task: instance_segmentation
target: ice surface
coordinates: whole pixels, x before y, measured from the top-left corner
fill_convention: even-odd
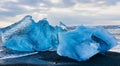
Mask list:
[[[106,51],[110,49],[112,47],[116,45],[117,43],[116,39],[105,30],[103,28],[91,27],[80,26],[74,30],[65,32],[59,34],[59,42],[60,42],[58,47],[57,52],[59,55],[68,57],[79,61],[83,61],[87,60],[96,54],[100,52],[101,52],[101,53]]]
[[[72,27],[72,29],[72,30],[68,28],[71,28],[71,27],[66,26],[62,22],[60,26],[51,26],[46,19],[43,19],[39,21],[36,23],[35,22],[32,18],[32,16],[26,16],[21,20],[16,23],[5,28],[0,29],[0,43],[5,45],[4,46],[7,48],[18,51],[32,52],[37,51],[57,51],[57,52],[59,55],[68,57],[79,61],[83,61],[87,60],[93,56],[98,53],[103,53],[107,51],[113,47],[117,45],[117,42],[115,38],[107,31],[101,27],[94,27],[82,26],[78,26],[76,29]]]
[[[52,47],[52,44],[50,44],[51,42],[50,43],[51,39],[50,41],[51,35],[51,31],[50,31],[52,27],[50,29],[50,27],[47,21],[46,20],[42,20],[41,22],[40,20],[34,29],[31,34],[31,37],[36,45],[35,49],[38,51],[42,51],[47,50],[51,47]]]
[[[58,43],[58,32],[61,32],[63,30],[59,28],[61,27],[54,27],[50,25],[49,24],[47,20],[45,19],[42,20],[40,20],[36,25],[34,28],[34,30],[32,30],[30,34],[29,34],[31,39],[32,39],[35,45],[35,48],[33,48],[37,51],[41,51],[52,50],[56,50]]]
[[[34,51],[34,46],[32,42],[27,35],[15,35],[10,38],[12,39],[9,39],[9,40],[5,42],[5,46],[8,48],[19,51]]]
[[[33,19],[32,20],[32,16],[28,15],[29,16],[26,16],[21,20],[16,23],[2,29],[1,29],[0,33],[1,37],[0,35],[1,39],[1,40],[3,43],[7,41],[5,40],[7,40],[12,36],[16,34],[22,34],[29,33],[29,32],[32,28],[32,27],[35,23]]]
[[[93,38],[96,42],[100,43],[100,49],[99,47],[100,52],[105,52],[111,48],[117,45],[118,44],[115,37],[109,33],[109,32],[104,29],[100,27],[97,27],[96,31],[97,29],[97,31],[93,33],[93,37],[94,36]]]

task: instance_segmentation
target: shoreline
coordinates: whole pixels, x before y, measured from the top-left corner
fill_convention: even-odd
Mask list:
[[[62,57],[57,55],[56,52],[40,52],[40,53],[33,55],[19,58],[9,59],[4,60],[4,62],[2,65],[0,62],[0,66],[120,66],[120,53],[114,52],[109,52],[105,53],[105,55],[98,54],[89,59],[88,61],[80,62],[77,61],[66,57]]]

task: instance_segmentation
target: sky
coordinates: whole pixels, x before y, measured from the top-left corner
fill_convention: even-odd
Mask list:
[[[33,19],[37,22],[42,19],[45,18],[50,22],[50,24],[54,25],[58,25],[60,21],[67,25],[100,25],[120,25],[120,0],[0,0],[0,27],[4,27],[8,25],[12,24],[18,21],[24,17],[24,16],[28,15],[32,15]]]

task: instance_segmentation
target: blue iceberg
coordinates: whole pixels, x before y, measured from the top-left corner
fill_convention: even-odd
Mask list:
[[[102,28],[98,27],[91,27],[79,26],[74,30],[73,30],[65,32],[59,34],[59,42],[60,42],[58,46],[57,53],[62,56],[64,56],[80,61],[85,61],[92,57],[93,56],[98,53],[103,53],[105,52],[114,46],[117,45],[117,42],[115,38],[108,32]]]
[[[57,49],[58,43],[58,32],[66,31],[64,30],[60,27],[58,26],[52,27],[54,26],[49,25],[48,21],[45,19],[43,19],[36,23],[31,17],[32,16],[27,16],[25,17],[20,21],[18,23],[20,22],[23,23],[23,25],[16,25],[14,28],[15,29],[16,28],[16,31],[13,31],[11,35],[8,35],[12,38],[9,39],[8,37],[4,37],[7,38],[7,41],[5,42],[5,46],[8,48],[19,51],[55,51]],[[24,24],[26,21],[32,22],[29,24]],[[13,28],[10,29],[9,30],[7,29],[9,31],[12,29],[13,29]],[[25,28],[24,25],[25,25],[27,26]],[[19,28],[17,28],[18,26],[19,26]],[[7,34],[9,34],[8,32]]]
[[[39,20],[41,21],[35,22],[32,18],[32,16],[28,16],[30,15],[26,16],[21,20],[16,23],[9,26],[5,28],[0,29],[0,44],[1,44],[6,47],[13,50],[26,52],[26,51],[30,52],[39,51],[57,51],[57,53],[61,56],[63,56],[71,58],[79,61],[83,61],[87,60],[98,53],[104,54],[102,53],[104,53],[113,47],[117,45],[117,42],[114,36],[112,35],[107,31],[103,28],[101,27],[97,27],[81,26],[76,27],[78,28],[73,28],[73,26],[71,31],[70,27],[64,25],[61,21],[60,26],[51,26],[47,20],[45,19]]]

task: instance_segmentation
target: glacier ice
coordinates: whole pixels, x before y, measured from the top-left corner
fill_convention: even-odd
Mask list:
[[[79,61],[83,61],[87,60],[96,54],[99,53],[103,54],[104,53],[113,47],[117,45],[117,42],[114,36],[112,35],[107,31],[104,28],[100,27],[95,27],[83,26],[79,26],[76,28],[72,27],[72,29],[61,22],[60,25],[61,26],[51,26],[47,20],[45,19],[39,20],[41,21],[36,22],[31,18],[33,17],[29,15],[27,16],[26,16],[21,20],[16,23],[4,28],[0,29],[0,44],[4,44],[2,45],[10,49],[20,51],[26,51],[30,52],[39,51],[57,51],[57,52],[59,55],[68,57]]]

